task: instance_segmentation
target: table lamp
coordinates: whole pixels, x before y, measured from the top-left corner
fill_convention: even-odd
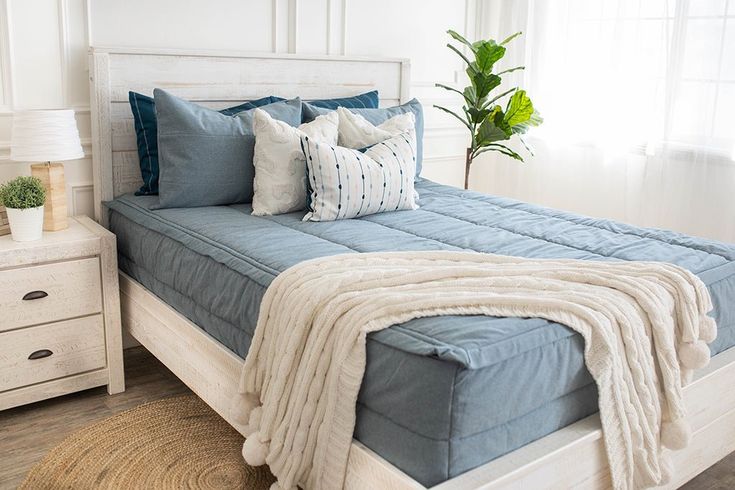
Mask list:
[[[47,196],[44,211],[44,231],[55,231],[68,228],[66,190],[63,164],[54,162],[84,158],[73,109],[63,110],[34,110],[13,112],[10,160],[26,162],[46,162],[31,165],[31,175],[40,179],[46,189]]]

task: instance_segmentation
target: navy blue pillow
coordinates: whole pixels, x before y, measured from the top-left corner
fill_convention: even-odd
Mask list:
[[[379,94],[377,90],[376,90],[354,96],[342,98],[314,100],[309,100],[308,104],[315,107],[334,110],[339,107],[343,107],[352,109],[357,108],[379,108]],[[274,100],[282,101],[286,99],[278,97],[274,97]],[[301,122],[307,122],[305,119]]]
[[[375,90],[351,97],[319,100],[309,100],[308,103],[313,106],[329,109],[337,109],[338,107],[353,108],[379,108],[379,94],[377,90]]]
[[[140,168],[143,181],[143,186],[134,194],[139,195],[156,195],[160,192],[158,188],[159,174],[158,149],[158,133],[154,99],[138,93],[129,91],[129,101],[133,115],[136,134]],[[224,115],[233,116],[240,112],[269,104],[283,99],[269,96],[253,101],[249,101],[239,105],[218,111]]]

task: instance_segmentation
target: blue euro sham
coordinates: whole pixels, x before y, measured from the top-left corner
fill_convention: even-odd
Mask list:
[[[252,127],[252,119],[255,109],[238,112],[235,116],[229,116],[177,97],[161,89],[154,89],[158,125],[159,179],[159,208],[210,206],[251,202],[253,194],[254,169],[253,160],[255,138]],[[301,102],[299,98],[265,105],[260,107],[274,118],[293,126],[299,126],[301,119]]]
[[[158,133],[154,99],[139,93],[129,91],[129,102],[133,116],[137,142],[137,148],[143,184],[135,195],[158,195],[159,166],[158,155]],[[259,99],[245,102],[236,106],[221,110],[222,114],[231,116],[243,111],[263,106],[278,101],[275,97],[270,96]]]
[[[312,106],[334,110],[339,107],[352,108],[379,108],[379,94],[377,90],[368,92],[350,97],[315,100],[310,100],[308,103]]]
[[[379,92],[375,90],[357,95],[348,97],[327,99],[319,99],[309,100],[309,103],[317,107],[325,108],[334,110],[339,107],[354,108],[379,108]],[[278,97],[273,97],[274,101],[285,100],[285,99]]]

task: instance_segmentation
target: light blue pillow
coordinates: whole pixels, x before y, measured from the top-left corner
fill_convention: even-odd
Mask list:
[[[255,139],[252,129],[253,109],[229,116],[174,96],[162,89],[154,89],[154,96],[158,129],[158,155],[160,170],[158,208],[214,206],[252,201],[254,176],[253,155]],[[260,107],[273,117],[295,127],[301,122],[301,101],[297,98]]]
[[[129,91],[129,101],[133,116],[136,133],[140,168],[143,184],[135,195],[154,195],[158,194],[159,169],[157,139],[157,126],[154,99],[145,95]],[[237,106],[221,110],[221,114],[230,115],[285,99],[270,97],[245,102]]]
[[[371,123],[375,125],[379,125],[394,116],[410,112],[415,115],[415,123],[417,146],[416,169],[416,176],[419,176],[422,168],[424,122],[422,105],[417,99],[414,99],[402,105],[386,108],[348,108],[352,112],[361,115]],[[315,118],[328,112],[332,109],[318,107],[304,101],[302,118],[303,122],[309,122],[314,120]]]

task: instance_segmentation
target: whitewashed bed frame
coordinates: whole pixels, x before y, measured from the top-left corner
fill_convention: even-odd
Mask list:
[[[183,97],[214,108],[226,107],[236,102],[275,94],[286,97],[300,96],[304,99],[351,95],[375,88],[380,91],[382,105],[392,105],[409,99],[409,61],[402,59],[336,57],[116,48],[93,48],[90,53],[90,67],[95,211],[97,221],[107,224],[102,202],[136,189],[141,183],[132,117],[128,104],[128,90],[151,94],[153,87],[161,87]],[[123,324],[126,330],[235,428],[239,429],[231,414],[231,396],[236,390],[243,361],[229,350],[133,279],[122,273],[120,279]],[[599,420],[595,414],[500,458],[438,485],[435,489],[580,488],[598,489],[609,488],[611,482],[604,450]],[[693,443],[685,450],[674,453],[675,478],[667,488],[677,488],[735,449],[735,352],[734,348],[715,357],[709,367],[697,373],[697,379],[685,389],[686,402],[694,431]],[[357,441],[353,441],[349,457],[346,487],[351,489],[407,490],[425,488]]]

